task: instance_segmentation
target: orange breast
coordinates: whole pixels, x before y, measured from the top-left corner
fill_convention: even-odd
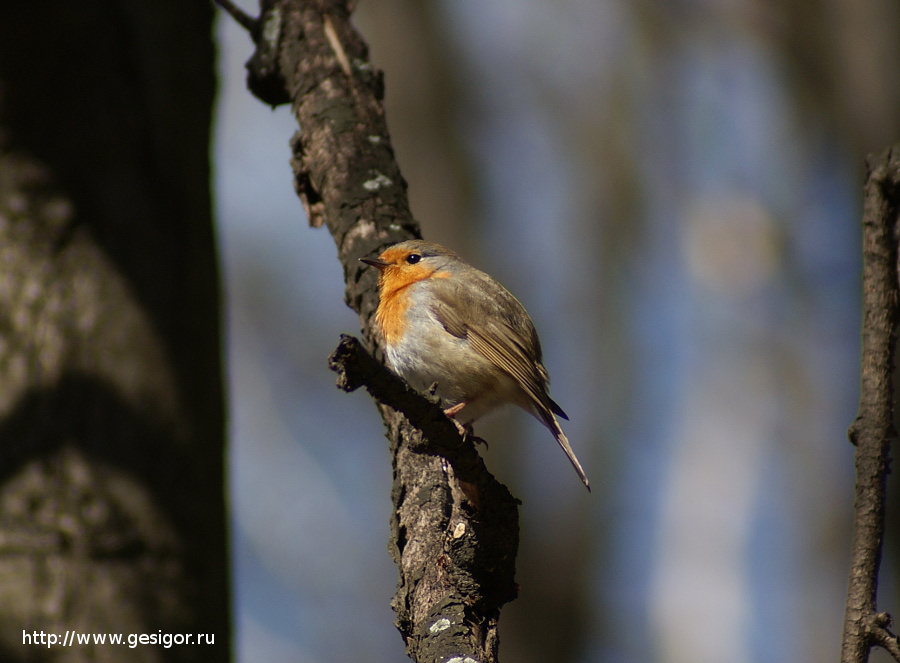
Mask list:
[[[413,266],[401,263],[384,268],[380,275],[380,300],[376,315],[376,320],[380,327],[386,343],[392,345],[398,342],[403,334],[406,321],[406,313],[411,303],[409,286],[430,276],[433,271],[418,265]],[[390,250],[382,254],[382,259],[391,261]]]
[[[407,311],[411,300],[408,290],[406,287],[387,292],[383,290],[376,314],[376,321],[380,327],[386,344],[393,345],[397,343],[403,335]]]
[[[446,278],[450,276],[449,272],[441,271],[419,265],[409,265],[401,262],[385,268],[380,275],[380,301],[376,313],[376,321],[380,328],[387,344],[393,345],[400,341],[405,330],[407,312],[411,303],[410,286],[420,281],[430,278]],[[392,257],[390,249],[382,254],[382,259],[390,261]]]

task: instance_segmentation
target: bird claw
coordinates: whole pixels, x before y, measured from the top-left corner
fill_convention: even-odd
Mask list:
[[[476,445],[480,444],[484,445],[485,449],[489,448],[487,441],[482,438],[475,435],[471,424],[463,424],[453,417],[453,414],[448,411],[454,408],[450,408],[444,412],[455,425],[459,433],[463,439],[471,442]]]
[[[449,419],[453,422],[457,429],[460,435],[465,438],[471,433],[471,426],[465,425],[461,423],[457,420],[451,415],[447,415]]]

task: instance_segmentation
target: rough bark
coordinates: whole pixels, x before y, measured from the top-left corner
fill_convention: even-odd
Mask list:
[[[517,501],[487,473],[470,441],[461,439],[454,425],[428,400],[410,391],[369,354],[383,356],[379,339],[372,329],[372,317],[378,302],[373,272],[357,261],[392,244],[419,235],[419,227],[410,214],[405,184],[393,155],[382,106],[382,74],[368,62],[367,47],[350,23],[348,2],[336,0],[265,0],[259,21],[249,20],[225,0],[218,1],[252,33],[258,49],[249,63],[248,87],[268,104],[291,103],[300,128],[293,141],[295,184],[312,226],[326,226],[333,237],[345,274],[347,304],[359,314],[367,351],[354,339],[344,339],[331,361],[345,390],[365,385],[378,401],[386,425],[394,467],[393,503],[390,548],[401,574],[393,604],[409,656],[417,661],[497,661],[499,607],[515,597],[514,567],[518,541]]]
[[[865,663],[872,645],[882,646],[900,660],[900,646],[896,637],[888,631],[890,616],[876,611],[877,585],[884,533],[886,490],[890,443],[897,438],[893,422],[894,389],[893,380],[898,314],[898,214],[900,210],[900,151],[895,147],[868,164],[863,215],[863,315],[861,389],[858,415],[849,430],[849,438],[856,446],[856,472],[855,515],[841,662],[846,663]]]
[[[0,660],[225,661],[229,656],[228,562],[224,494],[224,424],[219,353],[217,273],[209,194],[208,136],[214,86],[210,7],[176,0],[55,3],[40,1],[7,5],[0,26],[0,505]],[[214,636],[214,645],[76,645],[61,647],[64,634],[208,634]],[[23,633],[57,635],[59,644],[23,644]]]

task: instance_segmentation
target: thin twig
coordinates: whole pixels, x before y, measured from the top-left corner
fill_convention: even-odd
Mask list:
[[[254,36],[258,30],[258,19],[253,18],[236,5],[230,0],[214,0],[215,4],[219,5],[223,9],[238,23]]]
[[[897,217],[900,203],[900,151],[890,151],[868,164],[863,213],[863,311],[861,385],[859,411],[847,434],[856,446],[856,481],[854,526],[841,658],[841,663],[866,663],[871,647],[877,644],[888,650],[900,661],[900,649],[895,638],[885,628],[891,622],[888,614],[876,612],[877,584],[884,535],[886,490],[890,443],[896,436],[893,424],[893,376],[900,289],[898,285]]]

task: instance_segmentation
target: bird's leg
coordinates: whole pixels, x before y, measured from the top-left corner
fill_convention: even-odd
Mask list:
[[[469,401],[464,401],[443,410],[445,415],[449,417],[455,424],[461,436],[465,439],[469,439],[475,444],[483,444],[487,450],[488,444],[484,439],[474,435],[472,424],[464,424],[456,419],[456,415],[467,405]]]
[[[445,409],[444,412],[447,416],[453,418],[467,405],[468,405],[468,401],[463,401],[455,405]]]
[[[463,424],[453,416],[455,414],[449,411],[454,408],[444,409],[444,412],[448,417],[456,426],[460,435],[465,437],[471,434],[472,430],[471,425]]]

